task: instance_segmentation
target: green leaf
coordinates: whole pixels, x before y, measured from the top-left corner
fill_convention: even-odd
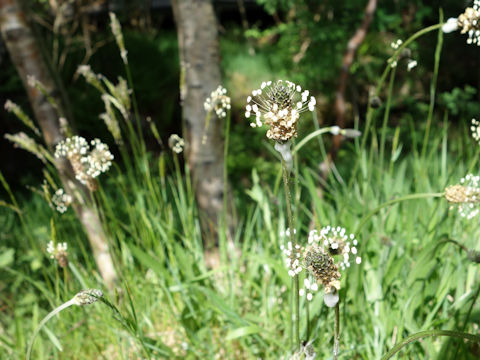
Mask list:
[[[7,248],[7,249],[2,251],[0,255],[0,268],[2,268],[8,266],[12,263],[13,263],[15,251],[13,248]]]
[[[229,332],[226,337],[226,340],[231,341],[231,340],[250,335],[259,333],[263,330],[257,326],[253,325],[249,326],[246,326],[234,329]]]
[[[53,332],[49,330],[45,325],[43,328],[43,329],[45,333],[46,333],[50,340],[53,344],[59,351],[63,351],[63,349],[59,340]]]

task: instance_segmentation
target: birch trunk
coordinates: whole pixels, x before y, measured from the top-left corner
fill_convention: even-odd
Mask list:
[[[186,152],[186,159],[192,174],[194,187],[203,231],[208,239],[214,239],[217,232],[220,215],[222,211],[224,191],[223,170],[223,154],[222,121],[213,113],[206,131],[207,141],[202,144],[202,138],[205,130],[206,114],[204,107],[205,100],[221,83],[220,63],[217,24],[212,4],[210,0],[172,0],[172,6],[177,27],[179,49],[182,73],[180,89],[187,147]]]
[[[12,60],[20,76],[25,87],[36,119],[40,126],[46,144],[50,150],[54,149],[55,145],[64,138],[60,130],[59,117],[59,110],[53,106],[39,90],[28,85],[27,76],[33,76],[42,83],[50,95],[57,100],[57,104],[61,106],[57,95],[58,91],[52,76],[48,69],[46,60],[42,57],[39,46],[27,21],[19,0],[0,0],[0,30]],[[87,234],[98,269],[106,285],[111,289],[117,277],[110,252],[107,238],[98,215],[93,206],[93,200],[89,191],[76,180],[70,163],[64,159],[56,159],[55,165],[58,171],[64,187],[68,194],[75,195],[74,209]]]

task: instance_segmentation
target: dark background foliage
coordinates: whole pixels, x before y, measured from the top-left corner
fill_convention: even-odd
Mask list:
[[[341,64],[347,42],[361,23],[366,0],[338,1],[257,0],[245,1],[246,15],[243,20],[236,1],[215,1],[221,44],[222,67],[225,85],[232,97],[234,113],[229,166],[235,181],[241,180],[243,175],[249,174],[253,166],[269,166],[262,158],[256,156],[253,164],[251,154],[268,151],[262,143],[262,135],[251,130],[243,116],[244,101],[249,92],[263,80],[285,78],[297,82],[317,96],[320,122],[324,124],[334,124],[333,102]],[[151,2],[151,8],[147,9],[143,0],[113,4],[124,28],[136,93],[142,117],[150,117],[156,124],[164,141],[172,133],[181,133],[178,83],[179,77],[178,53],[175,26],[169,3],[164,1]],[[359,117],[361,127],[369,90],[375,85],[386,63],[386,59],[393,53],[390,43],[399,39],[404,40],[418,30],[438,22],[441,7],[445,18],[459,15],[470,2],[453,0],[439,1],[408,0],[404,1],[380,1],[365,41],[360,46],[351,69],[346,95],[348,100],[347,123],[352,127],[354,115]],[[466,122],[480,113],[479,97],[480,73],[478,47],[465,44],[466,37],[458,33],[445,35],[439,73],[437,99],[439,108],[449,112],[449,120],[455,123]],[[410,46],[410,58],[418,61],[418,66],[411,72],[407,71],[405,59],[399,63],[390,126],[401,124],[405,134],[409,134],[411,120],[423,131],[425,109],[428,105],[436,39],[434,31]],[[103,110],[103,104],[97,92],[82,79],[75,76],[76,67],[83,61],[85,53],[81,34],[78,30],[70,36],[73,40],[61,70],[62,80],[66,85],[76,128],[85,137],[101,137],[111,144],[112,140],[98,116]],[[100,45],[88,62],[94,71],[114,80],[124,71],[117,49],[108,29],[108,13],[102,9],[88,14],[89,22],[93,27],[92,42]],[[2,138],[0,142],[0,151],[4,159],[3,170],[8,181],[15,187],[21,187],[41,177],[40,163],[31,155],[22,151],[12,151],[12,145]],[[0,104],[11,99],[30,111],[22,84],[10,61],[4,45],[0,41]],[[61,48],[66,49],[64,37],[54,35],[43,23],[53,21],[45,2],[34,2],[33,20],[48,52],[52,51],[52,43],[57,37]],[[1,111],[0,116],[0,133],[13,133],[23,129],[13,116]],[[245,148],[242,139],[247,133],[259,140],[250,142],[251,147]],[[155,154],[161,151],[153,139],[147,140]],[[311,122],[302,125],[305,129],[312,128]]]

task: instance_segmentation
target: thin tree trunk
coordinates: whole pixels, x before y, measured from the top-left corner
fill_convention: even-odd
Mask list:
[[[40,50],[22,8],[19,0],[0,0],[0,29],[13,63],[17,69],[26,89],[33,111],[42,131],[45,142],[51,151],[64,137],[60,129],[59,118],[59,110],[54,107],[39,90],[28,85],[27,76],[34,76],[45,88],[50,95],[57,100],[57,104],[62,104],[57,97],[58,91],[52,76],[49,72],[46,60],[42,56]],[[109,249],[108,242],[99,217],[93,205],[93,200],[88,190],[76,180],[70,163],[64,159],[56,159],[55,165],[58,171],[64,187],[68,193],[75,196],[74,209],[87,234],[97,266],[104,281],[110,289],[117,277]]]
[[[222,122],[213,113],[207,128],[205,127],[206,115],[204,108],[205,99],[221,84],[220,62],[217,25],[212,3],[208,0],[172,0],[172,6],[177,26],[177,30],[182,74],[180,89],[187,143],[186,158],[192,174],[194,187],[203,231],[208,239],[213,239],[218,229],[218,223],[223,205],[224,188],[223,179],[223,155]],[[202,144],[202,137],[206,130],[207,141]]]
[[[345,95],[350,69],[354,59],[356,51],[363,41],[365,37],[376,10],[377,0],[369,0],[365,9],[364,16],[362,23],[348,43],[346,52],[343,58],[341,72],[339,78],[336,94],[335,108],[336,116],[336,124],[343,129],[345,126],[345,113],[346,109],[345,100]],[[332,160],[334,160],[339,149],[343,138],[341,135],[336,135],[333,141],[333,145],[330,153]]]

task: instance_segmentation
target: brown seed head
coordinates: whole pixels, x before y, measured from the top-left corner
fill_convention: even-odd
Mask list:
[[[469,7],[465,9],[465,12],[460,15],[459,16],[457,20],[460,29],[462,34],[467,33],[472,30],[474,31],[479,30],[480,30],[480,11],[470,7]]]
[[[462,34],[468,34],[467,44],[475,44],[480,46],[480,0],[474,0],[473,7],[469,7],[465,9],[465,12],[458,16],[457,21],[457,25],[460,30]]]
[[[475,188],[459,185],[454,185],[446,188],[445,191],[445,199],[451,203],[475,203],[480,202],[480,190]]]
[[[333,287],[337,289],[339,288],[339,280],[341,276],[337,266],[334,262],[333,258],[326,252],[316,245],[310,245],[305,251],[304,257],[306,266],[312,274],[317,280],[317,281],[322,283],[326,292],[330,292]]]

